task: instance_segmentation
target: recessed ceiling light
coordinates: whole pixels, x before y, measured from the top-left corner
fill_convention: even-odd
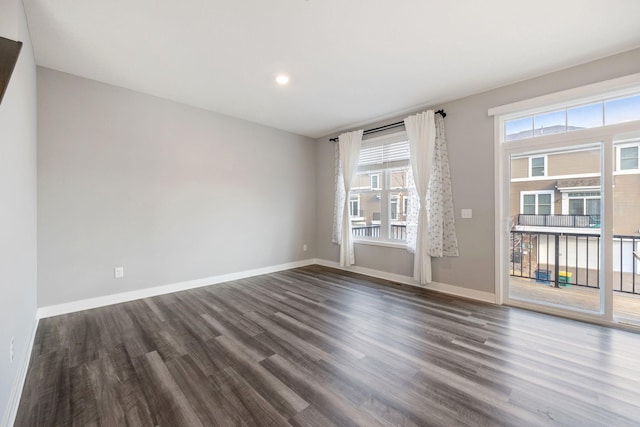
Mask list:
[[[288,75],[283,74],[279,74],[276,78],[276,82],[280,85],[287,85],[290,79]]]

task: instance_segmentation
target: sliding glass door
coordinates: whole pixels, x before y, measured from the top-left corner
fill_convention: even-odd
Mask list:
[[[623,322],[640,327],[640,74],[490,109],[489,113],[495,117],[496,153],[496,256],[498,301],[588,320],[604,322]]]
[[[601,255],[601,211],[602,193],[601,166],[601,142],[588,145],[568,145],[540,151],[514,150],[509,154],[509,213],[510,227],[508,241],[508,298],[514,300],[599,314],[601,309],[602,289],[599,276],[604,264]]]
[[[640,133],[633,133],[615,135],[612,150],[612,156],[614,160],[613,185],[613,238],[611,243],[612,247],[613,267],[613,315],[621,322],[640,324],[640,168],[639,159]]]

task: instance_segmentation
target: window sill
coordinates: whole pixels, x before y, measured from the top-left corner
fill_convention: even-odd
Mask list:
[[[397,241],[382,240],[376,239],[372,239],[354,238],[354,243],[357,244],[377,246],[394,248],[403,249],[407,248],[406,242],[402,241],[401,242]]]
[[[640,169],[626,169],[624,170],[618,170],[613,172],[614,175],[629,175],[640,174]]]

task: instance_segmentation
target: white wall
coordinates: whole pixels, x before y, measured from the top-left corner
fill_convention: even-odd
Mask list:
[[[550,74],[436,106],[445,110],[447,114],[445,122],[453,186],[454,203],[460,252],[460,257],[435,259],[433,263],[433,279],[437,282],[477,291],[493,293],[495,285],[494,274],[494,151],[493,118],[486,114],[489,108],[592,83],[640,72],[640,49],[631,51]],[[317,233],[318,239],[317,254],[319,258],[331,261],[338,261],[338,246],[331,244],[331,227],[333,207],[334,167],[334,153],[332,144],[328,140],[330,135],[317,140],[317,165],[318,183],[317,192],[318,218]],[[411,277],[413,269],[413,256],[401,249],[356,244],[356,262],[358,266]],[[366,129],[402,120],[406,115],[362,127]],[[461,208],[473,208],[473,219],[460,219]]]
[[[36,68],[21,0],[3,0],[0,10],[0,36],[23,42],[22,50],[0,107],[0,303],[0,421],[3,425],[11,419],[10,411],[19,397],[17,393],[33,330],[36,313],[36,112]],[[9,361],[9,342],[14,337],[14,362]]]
[[[311,139],[45,68],[38,68],[38,273],[38,306],[46,306],[291,262],[315,257],[315,144]],[[125,278],[114,279],[113,268],[124,266]],[[304,243],[310,248],[306,253],[301,250]]]

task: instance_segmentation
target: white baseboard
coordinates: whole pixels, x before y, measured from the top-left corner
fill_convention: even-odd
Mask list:
[[[119,303],[196,288],[275,272],[315,264],[316,259],[308,259],[299,261],[232,273],[225,274],[187,281],[153,287],[127,292],[108,295],[55,305],[40,307],[37,312],[38,318],[45,318]]]
[[[340,267],[337,262],[320,259],[308,259],[299,261],[221,275],[164,285],[127,292],[86,299],[55,305],[40,307],[37,313],[38,318],[43,318],[126,302],[138,299],[150,297],[241,279],[314,264],[350,271],[395,282],[437,291],[448,294],[486,302],[495,303],[495,294],[468,289],[456,286],[433,282],[427,285],[421,285],[411,277],[386,272],[373,269],[356,266],[349,268]]]
[[[39,321],[39,317],[35,317],[28,344],[20,358],[19,362],[20,364],[16,373],[4,416],[2,420],[1,426],[6,427],[13,426],[15,422],[24,385],[30,361],[36,333]]]
[[[336,262],[316,258],[221,275],[170,284],[133,291],[109,295],[38,308],[37,313],[28,347],[22,356],[20,364],[12,389],[6,412],[2,421],[2,427],[11,426],[15,421],[33,347],[39,319],[64,314],[160,295],[261,275],[315,264],[361,274],[386,280],[432,290],[452,295],[491,303],[495,303],[495,294],[434,282],[426,285],[421,285],[411,277],[358,266],[348,268],[342,267]]]
[[[369,276],[387,280],[408,285],[436,291],[447,294],[495,304],[496,300],[495,295],[492,293],[474,290],[446,284],[442,283],[434,282],[424,285],[420,284],[412,277],[396,274],[358,266],[346,267],[341,267],[338,262],[331,261],[320,259],[315,259],[316,264],[343,270],[350,271]]]

